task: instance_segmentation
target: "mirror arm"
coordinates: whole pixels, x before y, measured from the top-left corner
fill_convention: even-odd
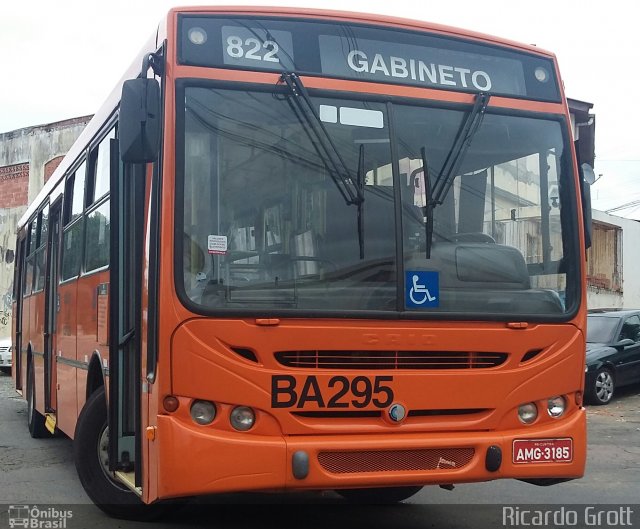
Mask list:
[[[162,60],[162,55],[161,51],[154,53],[149,53],[144,56],[142,62],[142,66],[140,76],[138,77],[145,78],[150,67],[153,71],[154,75],[162,77],[164,73],[164,64]]]

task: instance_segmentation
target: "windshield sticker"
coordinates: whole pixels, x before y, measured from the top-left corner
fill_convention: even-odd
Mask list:
[[[208,235],[208,253],[218,255],[226,255],[228,247],[227,236],[219,235]]]
[[[439,306],[439,272],[427,271],[405,271],[405,303],[407,308],[434,308]]]

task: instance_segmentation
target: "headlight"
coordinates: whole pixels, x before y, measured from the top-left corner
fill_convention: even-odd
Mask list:
[[[526,424],[531,424],[536,420],[538,413],[535,403],[528,403],[521,405],[518,409],[518,414],[520,421]]]
[[[200,400],[195,400],[191,407],[190,412],[192,419],[198,424],[203,425],[207,425],[211,423],[214,419],[216,415],[216,407],[212,402]]]
[[[255,415],[252,409],[248,407],[244,406],[238,406],[231,411],[230,418],[231,425],[237,430],[242,431],[246,431],[252,428],[255,422]]]
[[[547,406],[547,410],[550,417],[557,418],[563,415],[566,408],[566,401],[563,396],[559,396],[548,399]]]

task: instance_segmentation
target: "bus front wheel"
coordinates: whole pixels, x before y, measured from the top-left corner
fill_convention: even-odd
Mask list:
[[[423,486],[408,486],[406,487],[367,488],[361,489],[341,489],[335,491],[350,503],[361,504],[394,504],[409,498],[419,492]]]
[[[90,396],[80,414],[76,427],[74,441],[74,449],[75,463],[79,478],[84,489],[90,498],[99,508],[112,517],[136,520],[149,520],[159,515],[156,505],[145,505],[136,494],[114,478],[108,470],[108,445],[107,408],[104,387],[96,391]]]

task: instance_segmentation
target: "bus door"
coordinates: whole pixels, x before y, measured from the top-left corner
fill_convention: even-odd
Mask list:
[[[122,165],[119,157],[117,140],[111,140],[111,218],[109,311],[109,468],[129,485],[140,493],[142,480],[141,469],[141,417],[140,413],[141,369],[140,347],[142,263],[142,221],[144,217],[144,165]]]
[[[13,367],[16,389],[22,390],[22,362],[23,358],[22,343],[23,313],[23,289],[26,260],[26,236],[19,241],[17,249],[17,257],[15,263],[15,267],[14,280],[15,284],[14,288],[16,303],[14,318],[14,326],[15,330],[13,342],[15,363]]]
[[[60,230],[62,206],[62,201],[59,201],[51,207],[50,213],[49,228],[47,247],[48,245],[47,278],[45,288],[44,354],[45,384],[45,410],[54,411],[57,406],[57,390],[56,392],[57,371],[54,364],[56,347],[56,317],[59,309],[58,280],[58,273],[60,238]]]

